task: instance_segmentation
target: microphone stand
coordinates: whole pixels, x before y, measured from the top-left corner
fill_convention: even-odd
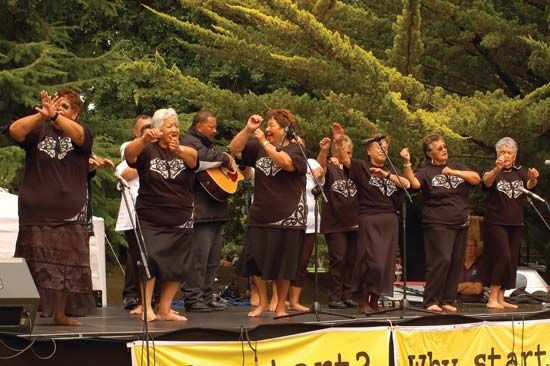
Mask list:
[[[300,144],[294,132],[290,126],[288,126],[288,133],[287,133],[289,140],[294,139],[299,147],[302,155],[306,162],[308,171],[311,175],[316,186],[311,190],[314,197],[314,226],[315,224],[314,233],[314,295],[313,302],[307,312],[301,312],[274,317],[273,319],[279,319],[295,317],[310,314],[314,314],[317,320],[320,321],[320,314],[336,316],[342,317],[350,319],[355,319],[355,317],[339,313],[321,310],[320,304],[318,301],[318,226],[319,200],[319,196],[322,196],[324,203],[329,202],[320,183],[313,173],[313,169],[312,169],[302,144]],[[280,144],[284,143],[284,139]]]
[[[145,296],[146,296],[146,281],[152,278],[147,259],[148,256],[141,228],[135,207],[135,202],[134,200],[128,184],[120,178],[120,184],[122,187],[122,195],[132,226],[138,247],[139,253],[139,257],[136,262],[140,278],[140,282],[142,289],[141,299],[143,315],[143,323],[146,352],[147,362],[148,366],[150,362],[149,351],[149,331],[147,313],[147,308]],[[130,196],[132,204],[130,207],[130,201],[127,196],[127,194]],[[133,212],[131,209],[132,206]]]
[[[408,188],[404,187],[400,187],[405,193],[408,199],[402,201],[401,214],[401,229],[402,233],[401,238],[401,242],[403,250],[402,255],[403,295],[403,297],[399,300],[399,306],[372,312],[365,316],[369,316],[383,314],[393,311],[400,310],[400,318],[403,319],[406,310],[412,310],[425,313],[436,314],[435,312],[426,309],[410,306],[407,297],[407,248],[406,250],[407,240],[406,238],[407,234],[406,226],[407,216],[407,201],[412,203],[412,198]],[[401,182],[401,177],[383,145],[381,143],[381,139],[376,142],[384,154],[392,172]]]
[[[550,226],[548,222],[545,219],[542,214],[538,209],[534,203],[531,197],[527,195],[526,198],[529,203],[533,208],[542,221],[549,230],[550,230]],[[545,203],[549,210],[550,212],[550,206],[548,206],[548,204],[545,200]]]

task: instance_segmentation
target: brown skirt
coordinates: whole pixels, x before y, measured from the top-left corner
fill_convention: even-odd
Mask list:
[[[16,244],[15,257],[22,257],[26,260],[40,295],[39,311],[45,316],[51,316],[55,309],[56,303],[67,295],[67,300],[65,308],[65,313],[72,316],[84,316],[95,312],[95,303],[92,293],[92,279],[90,266],[88,234],[85,224],[69,223],[64,225],[54,226],[42,226],[20,227]]]

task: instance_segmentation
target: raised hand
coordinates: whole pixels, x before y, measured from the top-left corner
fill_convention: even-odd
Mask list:
[[[246,126],[247,132],[252,133],[257,130],[262,123],[263,121],[263,117],[255,114],[255,115],[250,116],[247,122]]]
[[[152,128],[146,130],[141,137],[146,144],[151,143],[156,141],[162,136],[162,132],[158,129],[154,129]]]
[[[43,90],[42,90],[40,94],[41,100],[41,107],[37,107],[35,108],[43,117],[47,119],[49,118],[53,118],[57,112],[57,111],[52,101],[52,100],[47,91]]]
[[[175,136],[174,136],[170,138],[168,145],[169,150],[176,154],[177,156],[180,151],[181,151],[180,146],[179,138]]]
[[[260,144],[263,144],[266,140],[265,134],[260,128],[256,128],[258,129],[254,130],[254,135],[256,139],[257,139]]]
[[[498,157],[495,161],[495,166],[498,171],[502,170],[504,167],[504,158],[500,157]]]
[[[320,140],[319,145],[321,150],[325,151],[329,151],[331,144],[331,139],[328,137],[324,137],[324,138]]]
[[[400,151],[400,155],[404,163],[410,163],[411,159],[410,152],[408,148],[406,147]]]
[[[535,168],[529,168],[528,170],[528,174],[529,180],[531,180],[533,181],[538,179],[539,175],[539,173],[537,169]]]
[[[335,142],[339,143],[343,141],[345,136],[345,132],[344,129],[339,123],[335,122],[332,126],[332,130],[333,138],[334,142]]]
[[[329,163],[335,165],[335,166],[339,166],[340,164],[339,160],[335,157],[331,157],[329,160]]]

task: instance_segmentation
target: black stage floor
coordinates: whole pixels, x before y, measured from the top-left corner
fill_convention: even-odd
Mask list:
[[[469,323],[487,321],[550,319],[550,308],[545,305],[521,304],[519,309],[511,311],[489,310],[482,304],[461,305],[458,313],[428,314],[412,309],[404,311],[400,309],[385,313],[366,316],[353,309],[337,311],[332,311],[356,317],[352,320],[331,315],[320,314],[320,321],[312,314],[283,319],[273,320],[273,313],[265,312],[258,318],[249,318],[246,313],[251,309],[247,307],[231,307],[223,311],[204,313],[186,313],[188,321],[178,322],[149,322],[150,338],[160,341],[239,341],[242,331],[245,327],[251,340],[259,340],[277,337],[331,327],[363,327],[401,324],[415,326]],[[126,345],[128,341],[143,339],[143,324],[137,316],[132,316],[120,306],[99,308],[96,315],[80,318],[82,325],[77,327],[55,326],[50,318],[36,318],[36,323],[31,334],[8,335],[0,333],[0,362],[1,366],[18,365],[65,365],[76,364],[80,366],[97,365],[131,365],[130,355]]]
[[[281,335],[295,333],[296,328],[316,329],[330,327],[376,326],[392,324],[416,324],[420,325],[451,324],[485,321],[494,321],[545,318],[550,318],[550,308],[543,305],[523,304],[516,310],[507,311],[487,309],[483,304],[468,304],[460,306],[458,313],[426,313],[418,311],[413,307],[404,311],[398,309],[382,314],[364,315],[353,309],[343,310],[321,309],[327,311],[356,317],[352,319],[331,315],[319,314],[320,322],[313,313],[282,319],[273,319],[273,313],[265,312],[259,317],[251,318],[246,315],[250,307],[230,307],[226,310],[206,313],[184,313],[188,320],[175,322],[167,321],[155,321],[149,323],[149,332],[154,338],[167,340],[175,338],[179,340],[189,339],[184,333],[203,333],[200,340],[219,340],[222,334],[240,333],[242,326],[250,333],[256,331],[263,334],[260,339]],[[79,318],[83,325],[76,327],[54,325],[51,318],[41,318],[37,317],[32,336],[61,339],[68,338],[84,338],[97,337],[130,340],[139,339],[143,332],[143,322],[136,316],[129,315],[127,311],[116,305],[116,307],[99,308],[96,315]],[[270,332],[260,331],[270,328]],[[223,340],[227,340],[226,336],[222,336]]]

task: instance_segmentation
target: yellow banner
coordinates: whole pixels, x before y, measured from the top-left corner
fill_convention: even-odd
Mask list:
[[[187,366],[239,366],[243,365],[256,366],[360,366],[389,365],[388,347],[390,332],[387,327],[370,327],[368,328],[330,328],[317,331],[260,341],[242,342],[169,342],[157,341],[150,343],[149,350],[150,363],[159,366],[169,366],[174,365]],[[128,344],[132,349],[132,365],[137,366],[146,364],[145,347],[142,341]]]
[[[395,353],[395,364],[402,366],[453,366],[462,365],[485,366],[543,366],[550,365],[550,322],[546,320],[535,321],[515,321],[427,327],[397,327],[393,333]]]

